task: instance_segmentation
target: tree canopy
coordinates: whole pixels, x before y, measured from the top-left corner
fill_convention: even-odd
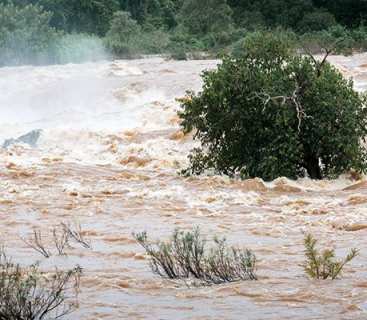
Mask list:
[[[26,63],[42,60],[47,53],[53,41],[58,37],[58,33],[55,28],[51,27],[49,23],[52,17],[51,13],[43,11],[41,7],[31,4],[21,7],[11,4],[8,5],[0,4],[0,65],[5,64],[18,64],[19,62]]]
[[[88,32],[103,35],[107,33],[113,13],[120,10],[127,11],[131,14],[132,19],[136,20],[140,25],[144,24],[171,29],[177,26],[179,17],[188,25],[192,23],[193,31],[201,33],[208,29],[210,30],[221,22],[225,22],[225,27],[231,15],[236,26],[249,27],[251,23],[262,24],[267,27],[274,27],[279,26],[297,29],[300,23],[305,23],[304,17],[308,22],[313,15],[313,20],[320,16],[320,11],[329,22],[333,19],[339,24],[349,27],[359,27],[367,18],[367,0],[336,0],[332,1],[322,0],[260,0],[256,1],[246,0],[205,0],[201,1],[185,0],[92,0],[88,1],[82,0],[0,0],[1,5],[11,3],[21,6],[29,4],[37,4],[52,13],[51,26],[70,32]],[[197,27],[203,20],[203,28]]]
[[[367,0],[339,0],[333,1],[313,0],[202,0],[56,0],[0,0],[0,4],[5,8],[9,6],[16,7],[18,11],[26,15],[27,10],[20,11],[31,4],[38,9],[34,16],[35,21],[43,18],[47,14],[47,20],[42,20],[46,28],[56,31],[60,37],[64,34],[73,35],[68,40],[79,38],[73,34],[84,34],[89,39],[97,37],[102,39],[82,42],[85,43],[104,43],[112,56],[120,57],[129,52],[136,54],[159,53],[170,53],[176,57],[186,58],[186,52],[207,51],[213,54],[221,54],[231,52],[247,33],[259,30],[274,30],[279,28],[296,33],[299,36],[311,34],[311,39],[317,32],[326,32],[345,29],[344,35],[349,38],[351,49],[367,49],[367,28],[364,23],[367,18]],[[131,24],[136,24],[135,33],[122,29],[122,25],[118,26],[116,15],[120,15],[124,11],[129,17]],[[11,54],[12,48],[3,41],[0,49]],[[19,20],[16,25],[21,26],[23,17],[15,12],[13,19]],[[21,58],[21,51],[19,51],[19,64],[28,60]],[[129,37],[117,34],[117,30],[123,34],[131,33]],[[7,30],[6,24],[0,24],[0,28]],[[16,31],[21,34],[26,38],[26,32]],[[71,42],[60,40],[58,44]],[[53,41],[50,34],[49,44]],[[35,34],[34,39],[41,36]],[[32,27],[29,31],[36,32]],[[47,34],[41,32],[42,37]]]
[[[366,97],[354,91],[352,81],[347,80],[333,67],[326,60],[318,61],[311,56],[303,56],[296,53],[287,39],[272,33],[258,32],[245,39],[242,57],[226,57],[216,70],[204,72],[203,77],[204,84],[203,91],[198,94],[191,92],[182,101],[182,109],[180,115],[185,132],[195,130],[195,138],[201,141],[202,147],[194,150],[190,157],[191,165],[185,173],[199,174],[208,169],[213,169],[217,172],[231,175],[240,174],[245,177],[261,177],[267,181],[282,176],[293,178],[308,175],[312,178],[318,179],[336,176],[350,169],[361,171],[366,170],[366,151],[361,143],[367,132],[367,112]]]

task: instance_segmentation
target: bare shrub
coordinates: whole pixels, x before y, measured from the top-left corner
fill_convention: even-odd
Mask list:
[[[65,249],[69,246],[69,233],[64,230],[66,229],[62,228],[59,230],[56,228],[54,228],[52,232],[53,234],[53,238],[55,246],[59,255],[66,255]]]
[[[44,257],[48,258],[52,256],[52,254],[46,247],[43,241],[43,239],[41,231],[37,229],[34,229],[33,232],[33,238],[29,240],[27,240],[23,238],[21,238],[25,244],[26,244],[31,248],[43,255]]]
[[[84,237],[84,233],[80,224],[81,223],[74,223],[74,225],[63,223],[61,223],[61,225],[65,232],[67,232],[71,238],[75,240],[77,243],[81,244],[84,248],[89,249],[91,249],[92,248],[90,240],[89,240]]]
[[[150,264],[152,271],[162,277],[173,279],[187,279],[191,278],[200,280],[204,284],[218,284],[246,280],[257,280],[255,273],[256,257],[250,250],[246,249],[242,250],[234,247],[228,247],[225,239],[215,239],[213,249],[206,250],[206,241],[202,237],[198,228],[191,232],[186,232],[175,230],[169,242],[159,242],[155,244],[148,242],[147,233],[134,234],[135,239],[146,251],[150,258]]]
[[[311,278],[316,279],[320,279],[324,280],[329,278],[333,280],[337,278],[341,273],[345,265],[358,255],[358,250],[353,248],[345,258],[341,260],[336,260],[335,255],[335,250],[325,249],[320,253],[316,248],[317,240],[313,236],[309,234],[304,239],[306,261],[304,265],[304,270]]]
[[[48,258],[55,254],[62,255],[67,255],[66,249],[71,246],[71,240],[83,246],[84,248],[91,249],[91,242],[84,237],[84,233],[80,224],[76,222],[73,226],[69,223],[62,223],[57,227],[52,229],[52,240],[56,250],[56,254],[54,251],[47,248],[44,242],[44,237],[39,229],[33,229],[32,237],[28,240],[21,238],[23,242],[33,249],[41,254],[45,257]]]
[[[33,265],[26,267],[22,267],[18,264],[13,264],[6,256],[2,251],[0,261],[0,320],[29,320],[58,319],[74,311],[75,307],[75,303],[71,302],[72,299],[68,296],[74,281],[74,286],[79,284],[78,280],[81,274],[81,268],[77,267],[68,271],[61,271],[57,270],[51,274],[42,273],[39,269],[38,265]]]

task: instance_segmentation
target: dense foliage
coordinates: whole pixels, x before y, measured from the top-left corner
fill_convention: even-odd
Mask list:
[[[305,34],[311,39],[315,32],[328,32],[329,28],[343,29],[351,47],[355,49],[367,49],[367,29],[363,26],[367,16],[366,0],[339,0],[335,1],[315,0],[261,0],[257,1],[243,0],[92,0],[0,0],[0,28],[2,32],[0,47],[3,54],[0,58],[0,64],[65,62],[57,51],[62,50],[62,57],[73,57],[72,53],[65,54],[65,50],[72,51],[70,37],[65,41],[55,41],[55,34],[60,38],[65,34],[78,34],[87,35],[87,41],[80,41],[86,49],[80,50],[80,43],[77,50],[85,53],[85,59],[90,58],[89,54],[96,46],[98,41],[90,41],[92,37],[106,38],[104,42],[110,53],[116,56],[129,56],[141,53],[171,53],[175,56],[185,58],[185,52],[209,51],[215,54],[227,53],[231,51],[235,43],[250,32],[262,29],[273,29],[280,28],[295,32],[299,36]],[[129,18],[127,30],[121,31],[123,25],[122,14]],[[103,51],[103,43],[99,42],[98,52]],[[4,55],[15,57],[10,61],[5,59]],[[134,32],[130,27],[135,23]],[[61,48],[65,43],[66,49]],[[80,60],[78,55],[75,61]]]
[[[256,1],[248,0],[228,0],[229,5],[234,8],[234,20],[240,24],[244,17],[253,21],[260,22],[267,26],[277,26],[290,27],[293,29],[297,29],[304,18],[311,14],[319,12],[327,12],[336,19],[337,23],[347,26],[356,27],[360,25],[367,17],[367,8],[365,0],[335,0],[331,1],[327,0],[260,0]]]
[[[119,11],[114,14],[111,23],[111,27],[107,34],[106,41],[109,48],[119,55],[126,55],[131,53],[132,47],[135,45],[131,42],[135,41],[136,35],[140,35],[141,29],[137,22],[131,18],[131,15],[127,12],[123,11]]]
[[[100,35],[103,35],[107,32],[112,14],[119,9],[119,4],[117,0],[90,0],[86,1],[80,0],[0,0],[0,3],[12,3],[20,7],[29,4],[38,5],[51,14],[51,18],[50,25],[58,29],[68,32],[73,32],[92,33]]]
[[[203,77],[204,84],[203,91],[196,95],[191,92],[182,101],[183,110],[180,114],[185,131],[197,130],[194,137],[202,142],[202,148],[194,150],[191,156],[191,166],[187,172],[197,174],[212,168],[217,172],[231,175],[240,173],[245,177],[261,177],[267,181],[280,176],[294,178],[303,176],[307,173],[310,177],[318,179],[335,176],[351,169],[364,171],[366,167],[366,150],[360,145],[367,131],[367,113],[366,98],[354,91],[352,81],[345,80],[341,74],[325,60],[317,61],[311,56],[302,56],[295,53],[288,39],[275,33],[254,33],[243,42],[243,54],[237,58],[226,57],[216,70],[204,72]]]
[[[79,267],[66,271],[57,270],[53,273],[46,273],[42,272],[37,264],[25,267],[12,263],[2,250],[0,252],[0,319],[9,320],[27,320],[60,319],[67,315],[75,310],[75,305],[74,301],[70,301],[70,288],[73,284],[75,289],[78,289],[82,269]]]
[[[14,5],[4,5],[0,4],[0,64],[16,64],[21,63],[36,62],[45,58],[54,40],[58,37],[58,33],[54,28],[49,26],[49,22],[51,18],[51,14],[47,12],[43,12],[39,6],[29,5],[22,7],[18,7]]]
[[[228,30],[232,22],[232,10],[227,4],[226,0],[204,0],[200,1],[192,0],[186,0],[183,5],[180,11],[179,18],[183,25],[191,34],[204,36],[211,33],[214,33]]]

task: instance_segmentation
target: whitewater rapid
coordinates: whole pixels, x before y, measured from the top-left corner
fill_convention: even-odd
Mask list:
[[[203,70],[215,68],[219,61],[166,61],[159,57],[144,60],[104,62],[37,67],[0,68],[0,143],[36,129],[43,129],[36,149],[24,144],[13,145],[7,150],[0,150],[0,214],[1,226],[0,241],[15,260],[27,264],[39,261],[43,269],[66,268],[79,264],[84,270],[79,298],[80,308],[68,319],[245,319],[367,319],[367,236],[367,180],[347,174],[335,180],[315,181],[308,179],[293,181],[283,178],[267,183],[259,179],[240,181],[223,176],[181,177],[176,173],[187,165],[187,153],[198,144],[188,135],[184,135],[179,124],[177,98],[183,96],[186,90],[201,90],[200,74]],[[179,283],[157,278],[150,272],[147,257],[133,239],[132,233],[145,230],[154,238],[167,238],[176,227],[188,230],[198,225],[209,240],[213,235],[226,236],[231,244],[252,248],[259,258],[258,273],[260,281],[202,288],[189,288]],[[333,282],[310,281],[303,273],[303,236],[311,231],[323,245],[338,248],[337,254],[345,254],[350,247],[360,248],[360,254],[346,269],[343,279]],[[45,259],[28,247],[19,237],[29,237],[34,227],[42,230],[48,245],[53,246],[50,231],[59,222],[80,221],[94,249],[72,248],[66,257],[55,256]],[[350,57],[330,57],[331,61],[348,77],[354,77],[356,90],[367,90],[367,54]]]

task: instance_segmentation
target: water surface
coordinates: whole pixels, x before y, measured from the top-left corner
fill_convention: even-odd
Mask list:
[[[80,308],[69,319],[202,319],[367,319],[367,180],[357,181],[348,175],[332,181],[290,180],[281,178],[269,183],[258,180],[238,181],[222,176],[183,178],[176,173],[187,165],[186,153],[196,145],[191,136],[184,136],[180,129],[175,98],[183,96],[186,89],[201,90],[200,72],[214,68],[219,61],[168,62],[158,58],[144,60],[105,62],[77,65],[6,68],[0,69],[0,141],[37,129],[43,129],[38,149],[33,149],[21,144],[0,152],[0,209],[1,229],[0,238],[10,255],[22,263],[41,262],[42,268],[52,270],[54,265],[66,269],[80,263],[84,270],[79,298]],[[229,243],[253,249],[259,258],[258,273],[260,281],[191,289],[179,283],[160,279],[151,273],[144,252],[133,240],[131,233],[146,230],[154,239],[168,237],[175,228],[190,229],[198,225],[209,240],[215,234],[228,237]],[[360,254],[346,269],[342,280],[321,282],[308,280],[302,270],[304,233],[312,232],[324,246],[339,248],[336,253],[343,255],[352,247],[360,248]],[[94,249],[71,248],[67,257],[44,258],[25,245],[18,236],[28,236],[35,227],[41,229],[51,247],[51,229],[59,223],[79,220]],[[351,57],[333,57],[329,58],[345,75],[356,80],[356,90],[367,89],[367,54]]]

